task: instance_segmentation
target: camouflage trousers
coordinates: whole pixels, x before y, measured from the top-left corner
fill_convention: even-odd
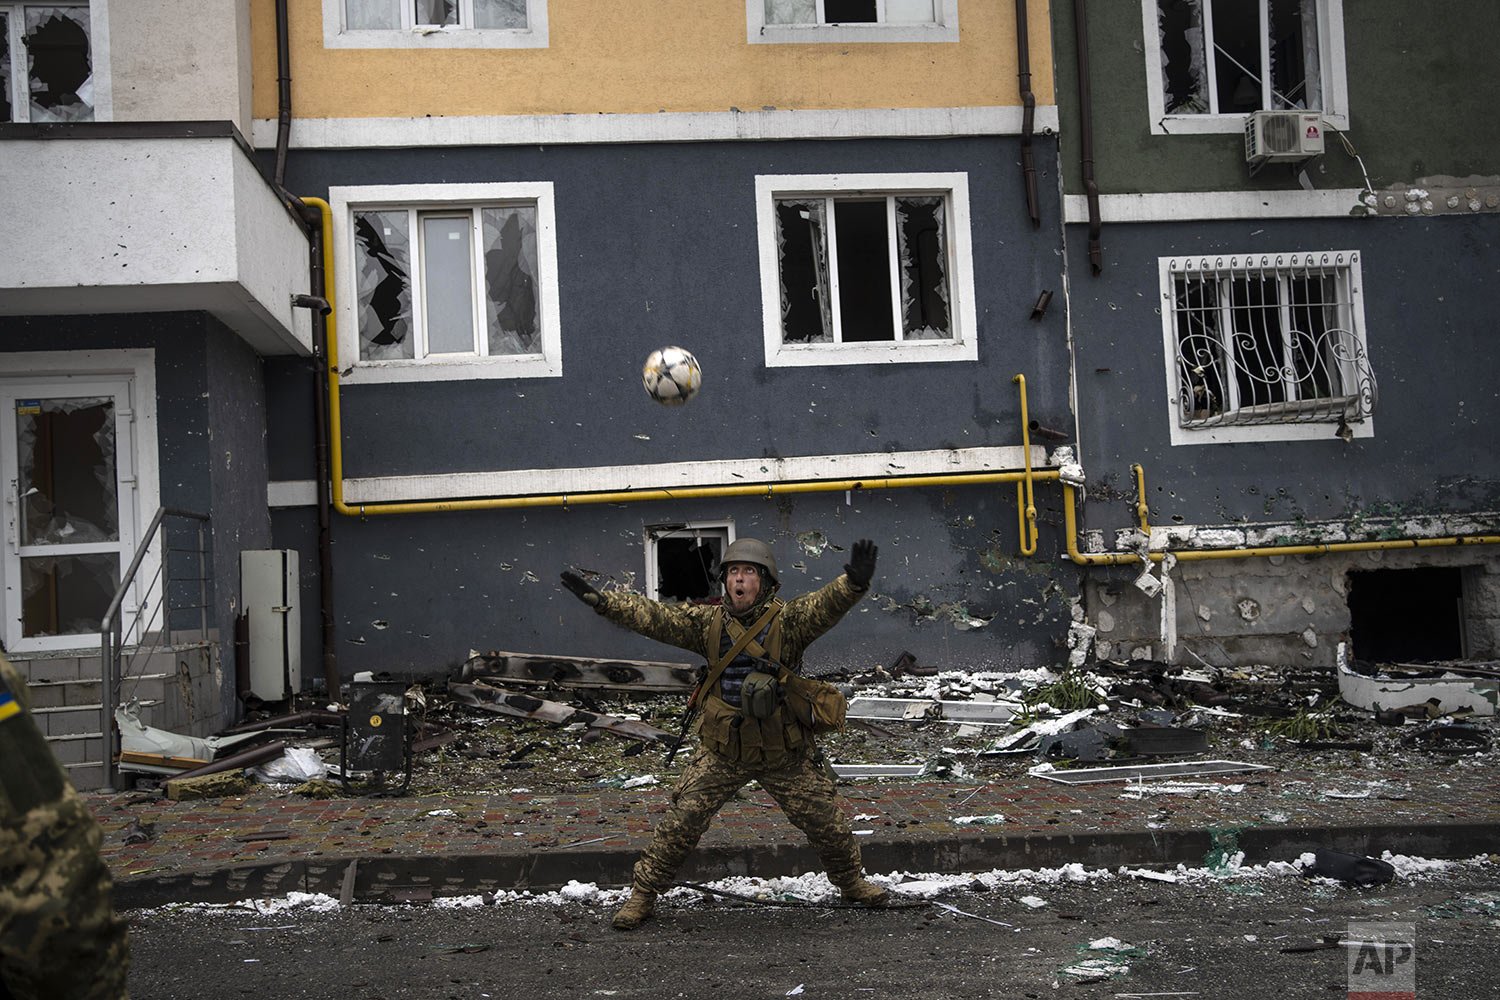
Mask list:
[[[819,856],[831,882],[840,889],[852,885],[862,876],[862,854],[840,807],[833,779],[817,749],[798,755],[794,762],[776,769],[749,767],[726,759],[704,747],[689,762],[671,796],[669,811],[654,832],[651,842],[633,869],[636,888],[658,895],[672,886],[675,872],[700,839],[721,807],[749,782],[756,781],[771,795],[788,819],[804,833]]]

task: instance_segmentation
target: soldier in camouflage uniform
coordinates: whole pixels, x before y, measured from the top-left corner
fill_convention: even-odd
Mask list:
[[[764,718],[748,718],[740,694],[750,698],[747,680],[768,661],[751,659],[764,654],[796,674],[807,646],[834,626],[867,591],[875,568],[877,549],[868,539],[856,542],[844,574],[817,591],[783,602],[775,597],[779,586],[775,561],[767,544],[744,538],[727,547],[720,569],[725,591],[722,607],[666,605],[629,592],[601,593],[574,573],[563,573],[563,585],[601,614],[633,631],[705,657],[720,668],[695,695],[700,747],[686,766],[672,794],[670,808],[634,869],[632,895],[612,921],[617,930],[631,930],[652,915],[656,896],[671,887],[674,873],[720,809],[743,785],[757,780],[815,847],[829,877],[846,900],[873,905],[885,904],[889,893],[864,878],[860,850],[839,804],[832,776],[813,740],[812,728],[783,706]]]
[[[126,982],[129,958],[126,924],[111,908],[111,878],[98,853],[102,834],[86,806],[70,784],[31,717],[26,687],[18,672],[0,654],[0,997],[22,1000],[116,1000],[127,997]]]

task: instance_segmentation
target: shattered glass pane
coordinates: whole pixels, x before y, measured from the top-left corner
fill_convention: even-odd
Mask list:
[[[876,0],[824,0],[824,22],[829,24],[852,23],[872,23],[877,21],[877,7]]]
[[[415,0],[414,22],[418,25],[458,25],[458,3],[454,0]]]
[[[411,260],[407,213],[403,211],[356,212],[354,223],[357,272],[359,354],[362,360],[413,359],[414,355],[410,274]]]
[[[527,0],[474,0],[475,28],[524,29],[528,27]]]
[[[11,68],[9,24],[9,15],[0,10],[0,122],[9,122],[14,119],[11,105]]]
[[[935,20],[933,0],[886,0],[886,22],[894,24],[925,23],[933,23]]]
[[[1159,29],[1165,111],[1169,114],[1195,114],[1210,112],[1201,5],[1199,0],[1159,0]]]
[[[27,52],[30,104],[30,122],[69,122],[93,120],[93,84],[90,51],[89,9],[85,6],[71,7],[39,7],[25,7],[25,34],[23,42]]]
[[[536,208],[532,206],[482,209],[488,350],[489,355],[540,354],[540,328],[536,220]]]
[[[119,556],[115,553],[94,553],[73,556],[21,558],[22,636],[29,637],[97,633],[104,615],[119,585]]]
[[[82,397],[67,399],[20,399],[16,405],[19,524],[21,545],[76,544],[117,541],[119,537],[116,464],[115,405],[111,397]]]
[[[473,217],[467,212],[463,216],[443,215],[425,215],[421,216],[423,283],[428,354],[474,353],[474,333],[471,230]]]
[[[902,288],[903,337],[912,340],[939,340],[951,338],[951,331],[946,270],[945,210],[943,197],[897,198],[896,203],[899,266]]]
[[[825,201],[819,199],[804,201],[779,201],[775,203],[777,248],[780,265],[782,324],[783,341],[787,343],[829,343],[833,342],[826,238]]]
[[[817,17],[815,0],[765,0],[765,24],[817,24]]]
[[[1278,0],[1270,5],[1272,108],[1320,109],[1322,105],[1320,57],[1318,47],[1318,4],[1313,0]]]
[[[348,30],[358,30],[399,29],[402,25],[398,0],[345,0],[345,25]]]
[[[834,204],[834,228],[837,250],[838,299],[840,310],[839,328],[842,342],[895,341],[895,334],[892,310],[891,243],[887,227],[887,199],[875,200],[837,200]]]

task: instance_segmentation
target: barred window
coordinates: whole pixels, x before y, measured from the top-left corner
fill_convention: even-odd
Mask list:
[[[1177,422],[1182,428],[1323,422],[1338,424],[1340,429],[1369,420],[1377,399],[1376,382],[1365,347],[1357,252],[1330,252],[1211,257],[1162,258],[1164,316],[1169,348],[1175,360]]]

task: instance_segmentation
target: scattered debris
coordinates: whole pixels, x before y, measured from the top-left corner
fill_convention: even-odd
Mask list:
[[[1269,766],[1224,760],[1142,765],[1130,765],[1085,769],[1043,771],[1039,768],[1030,769],[1029,774],[1064,784],[1081,784],[1127,780],[1140,780],[1168,777],[1187,777],[1241,773],[1274,769]]]
[[[466,704],[501,714],[544,721],[563,726],[578,723],[622,737],[651,743],[670,744],[676,741],[676,737],[639,721],[622,719],[536,698],[527,694],[509,691],[479,682],[471,684],[450,684],[448,690],[451,695]]]
[[[269,784],[290,783],[300,785],[310,781],[326,778],[329,773],[329,767],[312,748],[289,747],[278,757],[249,770],[249,776],[260,782]]]
[[[169,779],[164,786],[167,799],[174,801],[189,801],[243,794],[250,787],[250,783],[241,770],[233,770],[195,777],[182,777]]]
[[[917,699],[857,697],[850,700],[846,717],[853,720],[906,721],[924,722],[933,721],[977,725],[1006,725],[1023,708],[1019,703],[999,701],[953,701]]]
[[[1340,695],[1344,701],[1356,707],[1378,713],[1431,702],[1444,714],[1466,709],[1478,716],[1494,716],[1500,696],[1500,677],[1480,677],[1464,676],[1443,668],[1409,669],[1386,667],[1371,675],[1358,672],[1345,662],[1345,647],[1340,643],[1337,670]]]
[[[1474,725],[1444,721],[1428,725],[1404,737],[1402,741],[1403,745],[1464,752],[1472,752],[1478,749],[1488,749],[1491,739],[1486,731]]]
[[[994,814],[965,816],[953,818],[953,822],[957,825],[998,825],[1007,822],[1002,814],[996,813]]]
[[[646,693],[688,692],[698,682],[698,667],[687,663],[543,655],[496,651],[482,654],[472,650],[461,671],[464,679],[498,678],[512,684],[546,686],[550,688],[612,690]]]
[[[1389,861],[1319,848],[1314,854],[1313,874],[1364,887],[1379,885],[1392,881],[1395,875],[1395,868]]]
[[[1126,748],[1132,753],[1147,756],[1160,756],[1201,753],[1208,749],[1208,736],[1202,730],[1187,728],[1144,726],[1125,731],[1123,737]]]

